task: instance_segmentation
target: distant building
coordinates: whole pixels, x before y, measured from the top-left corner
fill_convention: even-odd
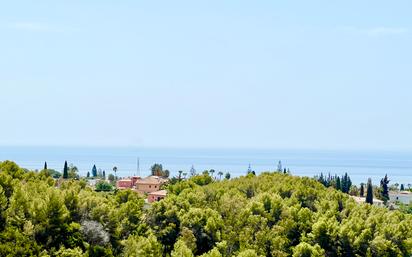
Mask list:
[[[351,196],[357,203],[364,203],[366,202],[366,198],[365,197]],[[384,206],[384,202],[381,200],[374,198],[373,199],[373,205],[382,206]]]
[[[88,179],[87,182],[89,186],[94,187],[96,186],[97,182],[101,181],[98,179]]]
[[[157,191],[159,191],[161,186],[167,182],[169,180],[162,177],[156,176],[148,176],[150,177],[145,177],[147,178],[137,180],[135,184],[135,190],[142,194],[145,194]]]
[[[151,176],[144,178],[138,176],[134,176],[129,178],[125,178],[117,181],[116,184],[117,189],[130,189],[138,193],[142,196],[149,194],[147,199],[149,203],[163,199],[166,195],[166,190],[160,190],[161,186],[167,182],[169,179],[157,176]]]
[[[132,181],[131,179],[121,179],[116,182],[116,187],[119,189],[126,189],[130,188],[130,190],[133,186]]]
[[[165,190],[162,190],[158,191],[152,192],[148,194],[148,202],[150,203],[161,200],[165,198],[167,194],[167,191]]]
[[[389,202],[395,204],[399,202],[405,204],[409,204],[412,200],[412,192],[406,191],[390,191],[389,194],[390,199]]]
[[[116,183],[116,187],[119,189],[132,189],[134,188],[137,181],[141,179],[141,177],[137,176],[132,176],[134,177],[122,179],[117,181]]]

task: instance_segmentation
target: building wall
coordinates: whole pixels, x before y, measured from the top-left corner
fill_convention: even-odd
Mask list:
[[[121,181],[117,181],[117,187],[130,188],[132,188],[132,181],[126,180],[125,181],[119,180]]]
[[[165,198],[165,196],[154,195],[153,193],[153,195],[149,195],[148,198],[148,202],[151,203],[157,201],[158,201]]]
[[[158,191],[160,190],[160,186],[161,186],[160,184],[156,185],[148,184],[136,184],[136,189],[142,192],[147,193]]]

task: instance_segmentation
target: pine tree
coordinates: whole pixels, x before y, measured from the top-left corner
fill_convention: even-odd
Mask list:
[[[380,185],[381,183],[381,194],[382,200],[384,201],[385,205],[389,199],[389,190],[388,185],[390,181],[387,176],[387,173],[383,179],[382,178]]]
[[[104,169],[103,172],[103,179],[106,179],[106,174]]]
[[[343,177],[342,175],[341,186],[342,192],[347,193],[349,193],[351,185],[352,185],[352,183],[350,179],[350,178],[346,172]]]
[[[365,202],[371,204],[373,204],[373,190],[371,178],[369,178],[367,184],[367,193]]]
[[[67,161],[65,161],[63,173],[63,178],[66,179],[68,178],[68,168]]]
[[[400,186],[400,190],[403,191],[405,190],[404,185],[405,184],[401,184]]]
[[[364,197],[364,183],[361,183],[360,188],[360,197]]]
[[[325,181],[323,173],[321,172],[320,176],[319,177],[318,181],[324,185],[325,187],[326,185],[326,181]]]
[[[86,176],[87,176],[88,179],[90,176],[90,172],[88,171]]]
[[[338,176],[337,175],[336,182],[336,189],[338,190],[342,190],[340,177]]]
[[[47,162],[45,162],[44,165],[44,170],[45,170],[49,169],[47,167]]]
[[[346,193],[347,189],[346,186],[347,188],[347,174],[346,174],[342,176],[341,183],[341,191],[345,193]]]
[[[97,177],[97,169],[95,164],[92,169],[92,175],[93,177]]]

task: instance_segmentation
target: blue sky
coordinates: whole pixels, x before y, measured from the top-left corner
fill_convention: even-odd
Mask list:
[[[0,5],[0,145],[46,145],[180,147],[362,149],[412,149],[412,50],[412,22],[410,1],[288,1],[50,1],[3,1]]]

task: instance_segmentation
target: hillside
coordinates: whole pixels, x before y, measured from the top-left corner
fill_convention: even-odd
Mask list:
[[[410,256],[412,252],[412,215],[364,204],[357,204],[345,194],[324,186],[312,179],[296,177],[284,174],[268,173],[215,182],[207,175],[202,175],[168,186],[169,195],[166,199],[153,204],[146,210],[142,199],[131,191],[120,191],[113,193],[95,192],[82,181],[66,180],[60,187],[56,187],[56,181],[43,171],[37,173],[24,170],[11,162],[2,162],[0,166],[0,256],[169,256],[178,257],[193,256],[216,257],[237,256],[242,257],[265,256]]]

